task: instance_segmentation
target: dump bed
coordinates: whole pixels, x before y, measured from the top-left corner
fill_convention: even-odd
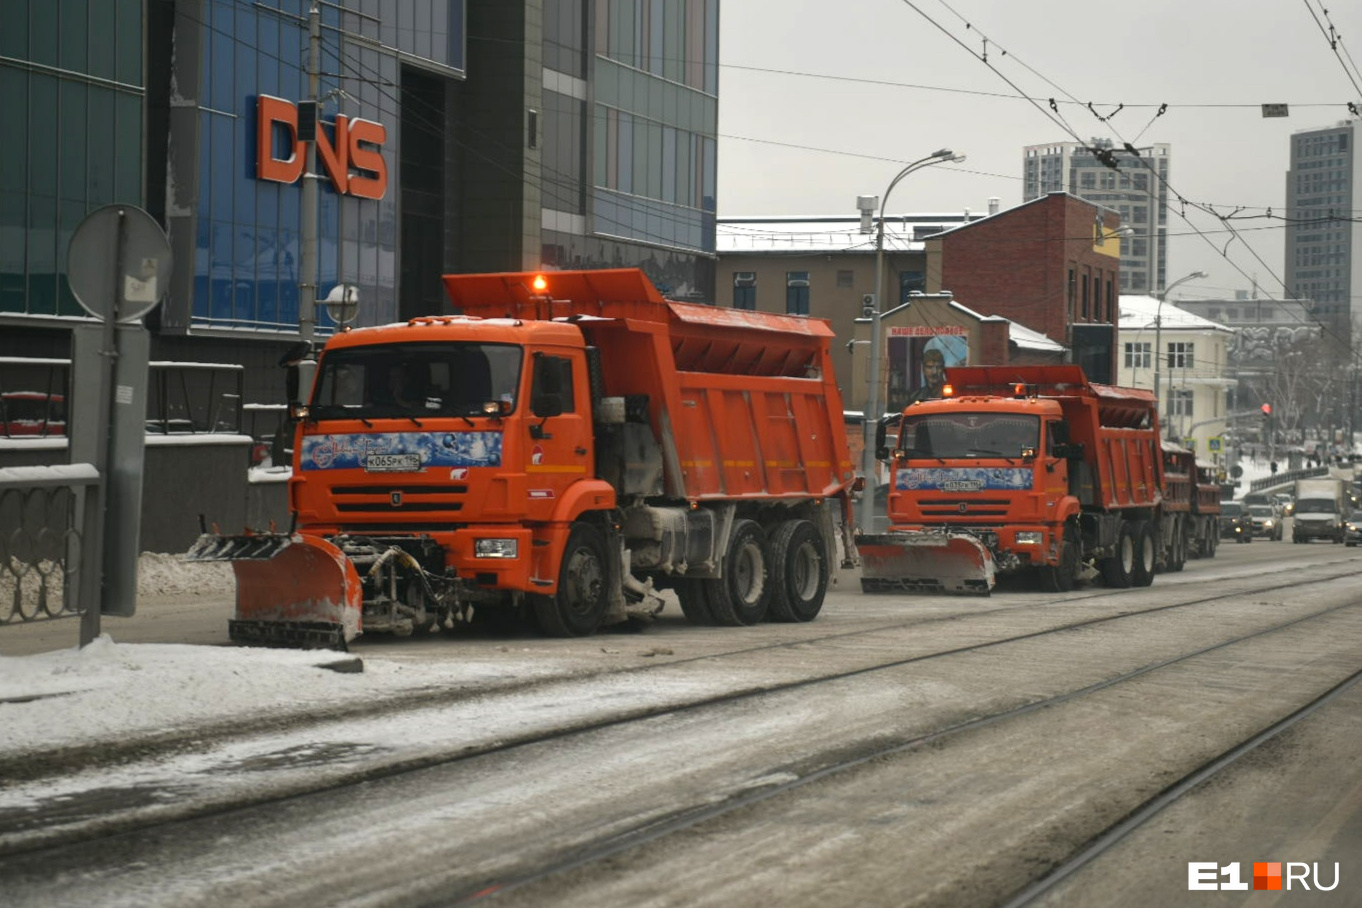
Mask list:
[[[834,335],[826,321],[666,300],[638,269],[544,273],[544,288],[535,288],[533,275],[449,275],[443,279],[452,303],[468,315],[535,320],[559,320],[577,325],[588,344],[599,349],[604,396],[630,399],[630,410],[644,410],[662,449],[666,496],[679,499],[822,497],[845,492],[854,475],[842,422],[842,401],[831,366],[830,345]]]
[[[1082,445],[1079,479],[1079,496],[1085,508],[1106,510],[1149,507],[1162,501],[1163,469],[1155,399],[1150,391],[1105,385],[1088,381],[1081,368],[1073,365],[1050,366],[1003,366],[957,367],[947,369],[947,381],[962,406],[969,397],[1038,397],[1059,403],[1071,442]]]

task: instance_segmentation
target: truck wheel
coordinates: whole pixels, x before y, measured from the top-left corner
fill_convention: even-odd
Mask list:
[[[1040,588],[1046,592],[1069,592],[1074,588],[1078,571],[1079,559],[1079,545],[1073,527],[1066,527],[1062,544],[1059,565],[1040,567],[1039,574]]]
[[[610,579],[609,565],[600,532],[590,524],[576,523],[572,528],[563,555],[556,596],[535,596],[534,609],[538,624],[545,634],[557,637],[587,636],[595,632],[607,611]]]
[[[684,616],[689,624],[700,626],[711,626],[715,623],[708,604],[705,581],[693,578],[676,580],[674,585]]]
[[[705,585],[710,613],[717,624],[729,626],[754,625],[765,619],[770,600],[768,542],[759,525],[750,520],[740,519],[734,523],[720,578],[702,581]]]
[[[1123,520],[1120,528],[1115,554],[1104,559],[1101,564],[1103,576],[1107,586],[1114,588],[1126,588],[1131,585],[1136,557],[1136,542],[1132,532],[1132,522]]]
[[[774,620],[789,622],[805,622],[813,620],[819,613],[824,600],[829,578],[829,568],[823,538],[814,525],[806,520],[792,520],[780,524],[770,542],[772,587],[769,613]]]
[[[1131,575],[1132,586],[1143,587],[1150,586],[1154,580],[1157,552],[1155,528],[1150,521],[1137,521],[1132,529],[1135,545],[1135,559]]]
[[[1188,559],[1191,546],[1186,525],[1180,521],[1176,521],[1173,532],[1172,557],[1169,567],[1170,572],[1179,572],[1183,570]]]

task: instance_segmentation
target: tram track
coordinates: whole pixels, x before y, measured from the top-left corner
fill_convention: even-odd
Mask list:
[[[112,821],[78,827],[57,828],[13,840],[0,835],[0,854],[24,854],[72,842],[86,842],[181,821],[217,817],[248,806],[265,807],[324,792],[336,793],[350,786],[537,746],[551,746],[569,739],[670,715],[739,706],[750,699],[797,692],[802,688],[848,680],[943,659],[1107,625],[1122,620],[1242,598],[1243,590],[1067,622],[1038,630],[784,682],[696,698],[683,702],[662,702],[543,733],[503,738],[484,746],[390,762],[356,772],[339,774],[328,784],[252,800],[239,795],[205,803],[190,811],[141,810]],[[1097,683],[992,714],[946,725],[888,746],[860,750],[857,754],[800,773],[798,778],[716,803],[687,807],[666,818],[652,817],[595,848],[589,859],[597,861],[676,832],[695,827],[866,764],[1080,698],[1182,662],[1355,607],[1351,602],[1309,613],[1107,678]],[[751,659],[753,651],[799,647],[804,653],[843,638],[922,628],[923,623],[960,620],[973,613],[907,622],[726,653],[711,654],[647,668],[647,673],[655,676],[675,667],[712,669],[718,661]],[[571,860],[498,884],[498,891],[507,891],[582,865],[583,853],[579,848]],[[1353,576],[1351,571],[1255,589],[1256,594],[1326,584]],[[1030,602],[984,612],[988,614],[1042,607]],[[1105,599],[1124,591],[1092,591],[1085,599]],[[600,678],[573,678],[572,683],[584,684]],[[1074,602],[1072,598],[1052,603],[1061,606]]]
[[[1334,606],[1140,667],[1078,689],[931,731],[911,739],[842,759],[796,778],[714,804],[684,809],[663,820],[651,818],[647,823],[576,853],[560,861],[513,878],[481,883],[477,888],[430,904],[474,904],[593,864],[610,860],[621,854],[824,781],[871,763],[943,742],[950,737],[1004,723],[1100,692],[1179,664],[1256,639],[1266,637],[1340,611],[1362,607],[1360,602]],[[1294,712],[1229,749],[1171,785],[1098,837],[1096,841],[1025,889],[1002,908],[1024,908],[1048,893],[1053,887],[1103,854],[1178,798],[1337,697],[1362,679],[1362,668]],[[979,647],[959,649],[955,654]]]

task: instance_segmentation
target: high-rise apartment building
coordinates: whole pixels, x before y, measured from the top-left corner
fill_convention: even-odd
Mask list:
[[[1286,216],[1284,281],[1290,297],[1314,300],[1313,315],[1340,338],[1349,338],[1354,294],[1362,291],[1362,232],[1354,221],[1362,205],[1362,181],[1353,172],[1361,160],[1357,153],[1357,118],[1328,127],[1298,131],[1292,135],[1286,185]]]
[[[1120,291],[1126,294],[1147,294],[1160,292],[1166,286],[1167,190],[1171,146],[1160,143],[1137,149],[1139,156],[1115,147],[1110,139],[1093,138],[1088,145],[1069,141],[1024,147],[1024,202],[1060,190],[1119,212],[1123,226],[1132,229],[1129,238],[1121,244]]]

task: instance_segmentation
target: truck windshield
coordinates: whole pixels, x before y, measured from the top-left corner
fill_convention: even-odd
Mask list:
[[[1339,513],[1338,503],[1331,499],[1304,499],[1296,503],[1295,511],[1297,514],[1306,513]]]
[[[311,416],[317,420],[398,417],[470,416],[483,413],[486,403],[496,402],[504,413],[515,409],[523,349],[516,345],[449,342],[434,342],[342,348],[325,353],[321,359],[315,393],[311,403]]]
[[[950,459],[960,458],[1018,457],[1027,451],[1036,452],[1039,442],[1039,418],[1034,416],[992,413],[953,413],[949,414],[913,415],[904,417],[899,436],[899,448],[908,459],[921,458]]]

